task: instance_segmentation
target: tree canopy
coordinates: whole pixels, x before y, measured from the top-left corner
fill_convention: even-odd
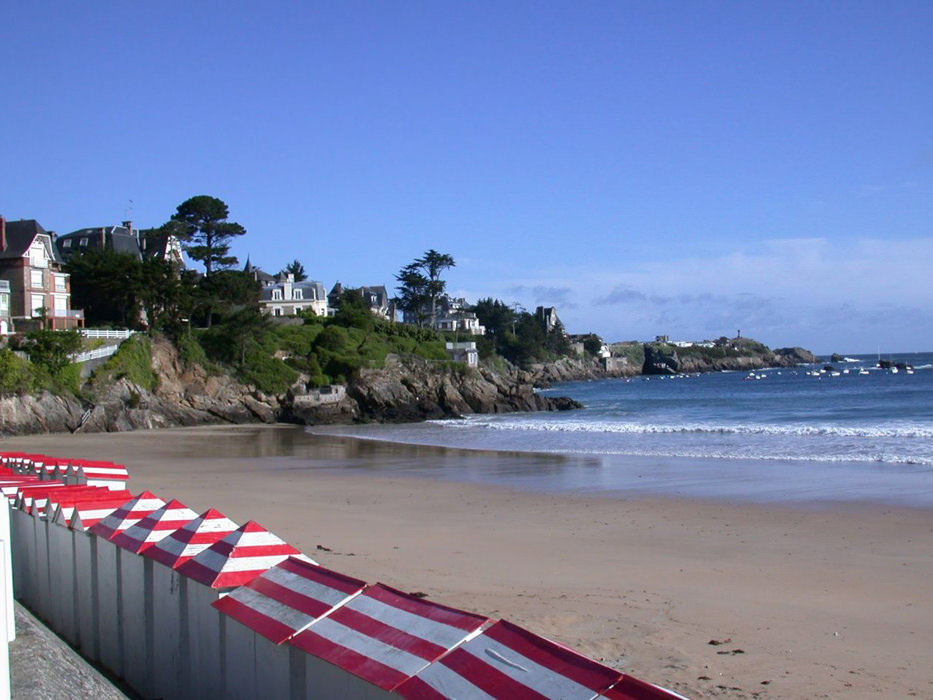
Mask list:
[[[183,241],[185,250],[190,257],[204,265],[206,276],[211,276],[214,272],[237,264],[237,258],[229,254],[231,240],[246,233],[245,228],[236,222],[227,221],[229,211],[226,203],[215,197],[204,195],[198,195],[187,200],[178,206],[166,227]]]
[[[430,249],[421,257],[416,259],[402,268],[395,278],[400,284],[396,288],[399,293],[395,301],[402,310],[414,315],[419,326],[424,326],[428,320],[433,327],[437,311],[437,300],[446,292],[446,282],[440,277],[444,271],[455,266],[455,261],[451,255]]]
[[[293,274],[295,282],[301,282],[308,279],[304,266],[298,259],[295,259],[279,272],[279,276],[283,277],[288,274]]]

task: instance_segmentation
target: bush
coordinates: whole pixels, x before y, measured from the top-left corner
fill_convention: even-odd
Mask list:
[[[100,368],[95,372],[93,382],[96,385],[125,378],[129,381],[149,391],[153,391],[158,386],[158,377],[152,368],[151,344],[148,338],[140,334],[136,334],[124,341],[113,356]]]
[[[1,348],[0,353],[0,395],[21,394],[29,392],[35,384],[35,378],[32,366],[28,361],[18,356],[8,348]]]
[[[246,359],[238,374],[242,382],[254,385],[259,390],[269,394],[283,394],[297,378],[297,372],[280,360],[260,351],[247,352]]]

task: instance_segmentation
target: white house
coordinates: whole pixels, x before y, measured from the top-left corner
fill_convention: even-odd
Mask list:
[[[311,280],[296,282],[293,274],[287,274],[284,278],[280,278],[263,286],[260,295],[260,308],[264,313],[274,316],[291,316],[303,311],[311,311],[318,316],[328,316],[328,303],[324,285],[320,282]]]

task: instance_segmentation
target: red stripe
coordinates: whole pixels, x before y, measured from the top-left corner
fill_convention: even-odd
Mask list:
[[[417,598],[382,584],[376,584],[367,590],[366,595],[392,606],[434,621],[452,626],[469,632],[481,626],[489,618]]]
[[[540,665],[569,678],[582,685],[598,692],[608,687],[621,676],[619,672],[581,655],[569,649],[505,621],[499,621],[483,633]]]
[[[393,668],[344,647],[334,644],[314,633],[309,629],[292,638],[290,643],[313,655],[323,659],[386,690],[391,690],[405,680],[407,676]]]
[[[362,634],[429,661],[436,659],[446,652],[446,648],[408,633],[398,628],[386,624],[350,608],[354,602],[337,609],[328,618],[340,623]]]
[[[394,692],[408,700],[448,700],[448,697],[439,692],[417,677],[412,677],[399,686]]]
[[[276,644],[281,644],[296,631],[277,620],[241,603],[229,595],[211,604],[223,613],[229,616]]]
[[[626,676],[615,686],[601,696],[613,700],[672,700],[677,697],[669,692],[645,682],[629,676]]]
[[[315,618],[319,617],[331,609],[333,605],[305,595],[268,579],[260,575],[249,584],[250,588],[293,609]]]
[[[292,573],[338,590],[347,594],[353,594],[365,587],[366,582],[297,558],[291,557],[276,566]]]
[[[517,699],[526,700],[547,700],[547,698],[531,688],[512,678],[463,649],[456,649],[445,657],[439,662],[491,696],[505,700]]]

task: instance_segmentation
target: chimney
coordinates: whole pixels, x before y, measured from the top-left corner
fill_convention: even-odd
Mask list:
[[[132,220],[127,220],[122,222],[123,227],[127,229],[128,230],[130,235],[135,235],[133,227],[133,223]]]
[[[0,216],[0,251],[5,251],[7,247],[6,232],[6,221],[4,217]]]

